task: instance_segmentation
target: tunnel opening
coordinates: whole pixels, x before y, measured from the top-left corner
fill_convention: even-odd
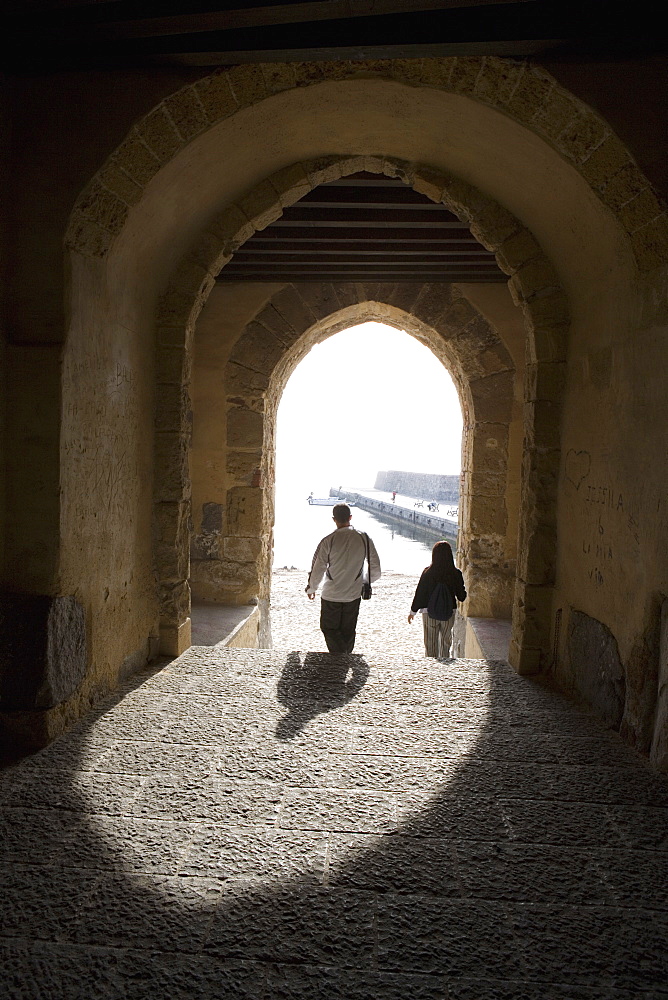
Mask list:
[[[276,422],[276,472],[270,612],[273,648],[321,649],[322,645],[315,604],[306,601],[304,585],[318,540],[332,530],[332,506],[337,496],[351,504],[353,529],[370,533],[379,554],[383,575],[373,589],[377,599],[358,623],[358,647],[374,648],[387,627],[412,650],[416,640],[398,626],[405,621],[405,592],[415,585],[436,540],[447,539],[456,553],[462,438],[462,412],[457,390],[446,368],[430,349],[405,331],[382,323],[369,322],[340,331],[315,346],[293,371],[281,395]]]

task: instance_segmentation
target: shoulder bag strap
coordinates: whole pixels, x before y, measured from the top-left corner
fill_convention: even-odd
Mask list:
[[[367,533],[364,533],[366,554],[367,563],[368,579],[369,584],[370,582],[370,558],[369,537]]]

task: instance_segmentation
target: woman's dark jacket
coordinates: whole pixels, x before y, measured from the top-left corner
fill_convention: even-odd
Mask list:
[[[437,575],[436,571],[430,566],[423,571],[417,586],[411,607],[411,611],[415,613],[421,609],[427,608],[431,594],[439,581],[447,583],[459,601],[465,600],[467,596],[463,576],[460,570],[454,567],[454,575],[450,575],[444,579],[442,575]]]

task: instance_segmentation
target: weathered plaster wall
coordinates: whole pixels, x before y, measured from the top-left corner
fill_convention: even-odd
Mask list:
[[[119,322],[125,306],[128,311],[137,305],[137,288],[101,280],[99,261],[74,261],[71,277],[72,320],[62,370],[61,473],[61,544],[59,585],[62,592],[75,595],[86,608],[87,639],[93,655],[81,698],[114,684],[119,675],[147,660],[155,650],[158,627],[154,572],[153,519],[154,381],[153,342],[142,330],[150,327],[150,318],[140,314]],[[94,312],[81,304],[94,300]],[[113,323],[113,336],[108,336],[108,322]]]
[[[668,327],[665,272],[659,272],[627,289],[627,302],[616,302],[623,322],[584,330],[571,341],[564,415],[559,520],[560,543],[557,605],[565,608],[565,619],[558,637],[557,677],[584,694],[596,704],[586,679],[589,668],[579,648],[569,641],[569,608],[586,615],[593,638],[602,625],[614,636],[623,670],[615,690],[617,721],[631,741],[646,753],[652,743],[659,682],[659,637],[661,604],[668,590],[668,510],[666,468],[668,449],[668,398],[666,392],[666,350]],[[604,708],[609,718],[614,714],[610,708]]]

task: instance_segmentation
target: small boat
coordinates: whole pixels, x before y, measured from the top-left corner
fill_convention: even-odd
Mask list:
[[[307,499],[309,505],[329,506],[333,506],[340,503],[345,503],[350,507],[356,506],[354,501],[348,501],[344,498],[338,497],[333,497],[317,498],[311,493]]]

